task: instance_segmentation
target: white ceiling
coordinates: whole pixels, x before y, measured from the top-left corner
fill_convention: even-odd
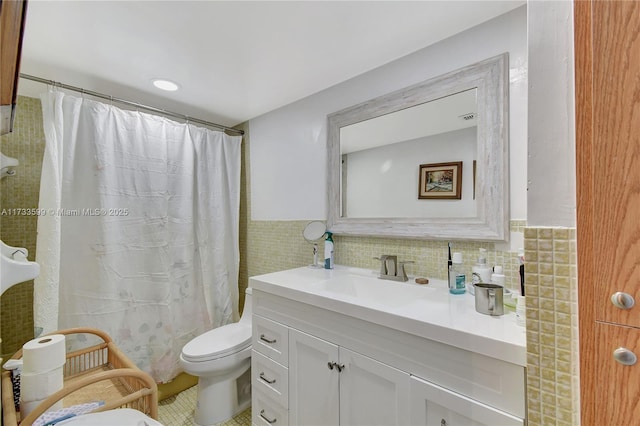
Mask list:
[[[240,123],[315,93],[422,48],[522,5],[526,1],[282,1],[54,1],[30,0],[28,6],[21,67],[21,72],[157,107],[230,126]],[[159,91],[151,85],[152,78],[167,78],[179,83],[182,89],[173,93]],[[44,89],[43,85],[21,79],[20,95],[35,96]]]

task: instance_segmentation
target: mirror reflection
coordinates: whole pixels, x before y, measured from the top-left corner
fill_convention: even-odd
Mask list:
[[[475,167],[477,155],[477,89],[473,88],[428,102],[376,117],[340,128],[341,182],[341,217],[356,218],[431,217],[473,218],[478,214],[475,196]],[[446,191],[455,189],[447,171],[420,176],[420,165],[461,162],[461,182],[459,197],[446,197]],[[434,196],[420,196],[421,190],[432,192]],[[428,179],[438,174],[438,182]]]
[[[328,229],[335,234],[366,235],[428,239],[471,239],[487,241],[505,241],[508,236],[509,200],[508,185],[508,54],[504,53],[352,106],[328,115],[327,133],[328,155]]]

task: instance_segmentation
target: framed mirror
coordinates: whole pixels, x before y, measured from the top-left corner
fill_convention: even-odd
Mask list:
[[[508,57],[506,53],[328,115],[328,229],[335,234],[434,239],[506,241],[509,235],[508,98]]]

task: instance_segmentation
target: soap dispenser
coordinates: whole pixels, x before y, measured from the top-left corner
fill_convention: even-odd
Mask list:
[[[472,267],[472,284],[483,283],[490,283],[492,271],[492,268],[487,265],[486,250],[487,249],[481,248],[479,250],[479,254],[477,263]]]

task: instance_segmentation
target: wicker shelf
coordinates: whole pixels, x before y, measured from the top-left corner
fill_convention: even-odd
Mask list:
[[[64,388],[49,397],[23,419],[15,408],[11,372],[5,370],[2,374],[2,403],[4,426],[29,426],[43,413],[61,399],[65,407],[88,402],[104,401],[105,405],[95,412],[126,407],[136,409],[157,420],[157,385],[151,377],[135,366],[119,349],[107,334],[99,330],[90,328],[75,328],[57,331],[53,334],[89,334],[99,337],[103,342],[68,354],[64,369]],[[16,359],[22,358],[22,349],[11,358]]]

